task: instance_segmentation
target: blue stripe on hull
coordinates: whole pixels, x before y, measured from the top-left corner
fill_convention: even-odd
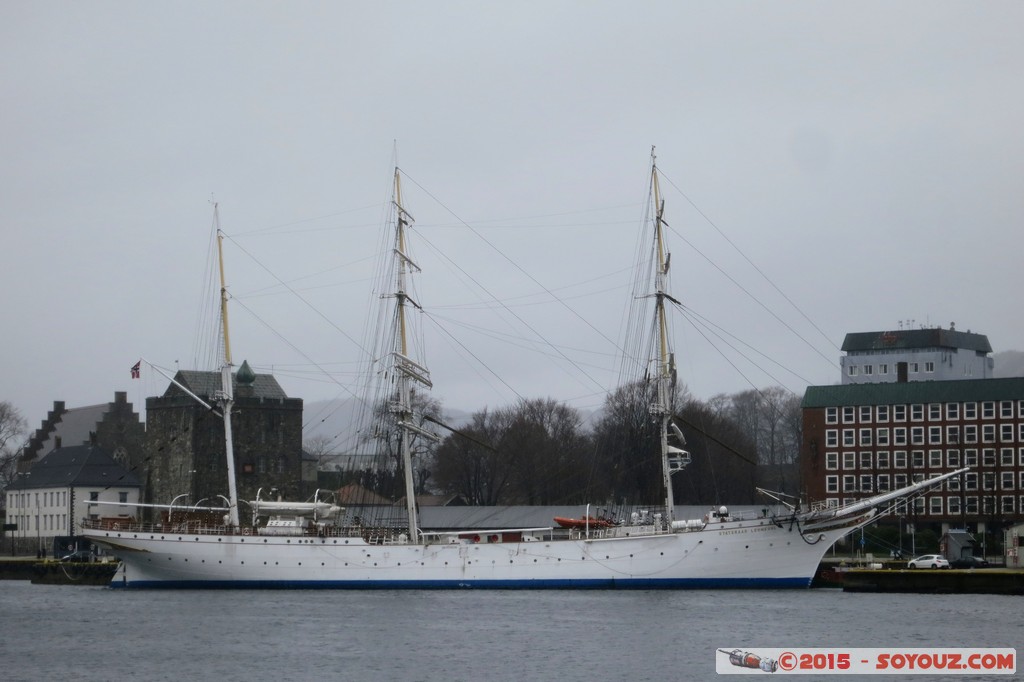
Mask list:
[[[546,580],[440,581],[133,581],[126,583],[115,578],[111,584],[111,588],[176,589],[506,589],[760,589],[780,589],[809,588],[811,580],[806,577],[766,578],[732,579],[707,578],[693,579],[565,580],[558,579]]]

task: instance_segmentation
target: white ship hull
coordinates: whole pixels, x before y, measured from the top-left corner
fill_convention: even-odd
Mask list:
[[[361,537],[291,537],[160,533],[93,529],[83,532],[87,538],[112,550],[123,562],[112,582],[112,587],[233,588],[325,588],[346,589],[469,588],[529,589],[548,588],[807,588],[826,550],[851,527],[809,533],[761,519],[708,525],[699,530],[624,536],[629,529],[614,529],[623,536],[502,542],[496,530],[493,543],[485,533],[480,543],[469,540],[423,544],[371,544]]]

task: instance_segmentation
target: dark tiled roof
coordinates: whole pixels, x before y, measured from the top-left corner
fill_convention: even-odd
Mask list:
[[[853,333],[847,334],[842,345],[842,350],[847,352],[938,348],[961,349],[991,354],[992,348],[986,335],[943,329],[919,329],[917,330],[907,330]]]
[[[201,398],[211,398],[217,391],[221,390],[221,372],[215,372],[187,370],[179,370],[174,379]],[[272,374],[256,374],[251,386],[253,391],[247,395],[259,398],[285,399],[287,396]],[[183,394],[180,388],[172,383],[165,392],[164,397],[179,396]],[[233,380],[236,398],[239,396],[237,375],[233,375]]]
[[[921,381],[901,383],[882,383],[811,386],[807,388],[802,403],[803,408],[833,407],[855,405],[900,404],[955,402],[970,402],[1024,399],[1024,378],[936,381]]]
[[[109,452],[95,446],[82,445],[59,448],[51,452],[33,466],[29,474],[19,478],[9,486],[9,490],[63,487],[99,486],[140,487],[140,481],[135,474],[127,471],[113,459]]]

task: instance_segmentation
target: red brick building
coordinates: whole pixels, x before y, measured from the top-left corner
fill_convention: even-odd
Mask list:
[[[971,471],[914,500],[909,509],[900,510],[919,523],[929,523],[944,530],[966,527],[994,530],[1024,520],[1024,378],[858,384],[808,387],[803,400],[802,480],[809,500],[837,506],[902,486],[912,481],[967,466]]]

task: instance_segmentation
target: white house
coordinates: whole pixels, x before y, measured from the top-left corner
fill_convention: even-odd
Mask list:
[[[138,478],[115,461],[109,452],[91,444],[56,448],[35,464],[29,473],[20,476],[7,489],[7,523],[17,525],[12,535],[20,550],[45,549],[49,552],[57,538],[64,542],[78,534],[79,523],[83,518],[102,519],[131,518],[135,508],[115,503],[139,503],[141,486]]]

